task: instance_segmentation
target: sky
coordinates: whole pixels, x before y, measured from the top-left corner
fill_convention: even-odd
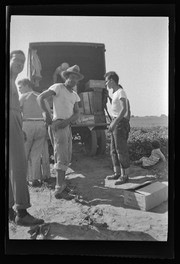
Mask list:
[[[101,16],[92,16],[88,17],[82,16],[16,16],[11,16],[10,33],[10,51],[17,49],[23,50],[27,58],[28,47],[30,42],[38,42],[59,41],[104,43],[106,51],[105,55],[106,63],[106,71],[115,71],[119,76],[119,83],[123,86],[131,105],[131,114],[135,116],[159,116],[162,114],[168,115],[168,107],[169,103],[168,86],[169,60],[168,62],[169,51],[168,26],[169,22],[168,17],[145,17]],[[17,80],[27,77],[27,60],[23,72],[18,76]],[[111,105],[108,103],[109,112],[111,113]]]

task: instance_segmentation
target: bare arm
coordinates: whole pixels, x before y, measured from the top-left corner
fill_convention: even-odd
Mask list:
[[[163,153],[160,151],[159,155],[160,153],[160,159],[165,162],[166,160],[166,159]]]
[[[109,95],[108,93],[108,98],[110,102],[111,103],[112,103],[112,99]]]
[[[73,115],[69,118],[69,122],[72,123],[73,123],[79,118],[80,114],[80,110],[78,102],[76,102],[74,106],[74,111]]]
[[[60,72],[60,68],[58,67],[55,71],[53,75],[53,83],[56,83],[57,81],[57,76]]]
[[[57,94],[53,91],[51,90],[47,90],[43,92],[37,97],[37,101],[39,105],[45,113],[46,115],[46,122],[48,125],[52,123],[51,115],[48,108],[47,107],[45,101],[45,99],[51,96],[55,95]]]
[[[121,98],[120,100],[121,110],[117,118],[113,120],[109,127],[108,131],[111,132],[113,132],[117,124],[121,121],[125,114],[127,110],[126,104],[126,100],[125,98]]]

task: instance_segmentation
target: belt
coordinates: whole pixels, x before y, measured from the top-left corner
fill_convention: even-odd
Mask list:
[[[23,121],[44,121],[44,119],[40,118],[26,118],[28,119],[23,119]]]

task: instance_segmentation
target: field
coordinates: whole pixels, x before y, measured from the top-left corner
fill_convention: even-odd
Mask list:
[[[164,126],[167,127],[168,125],[168,117],[164,116],[159,116],[161,117],[155,116],[147,116],[143,117],[131,117],[130,123],[131,125],[131,127],[147,127],[162,126],[160,127]]]
[[[78,199],[74,199],[70,201],[64,199],[56,200],[53,195],[55,184],[55,172],[51,163],[51,174],[52,180],[51,184],[44,184],[40,187],[35,188],[29,187],[32,207],[28,211],[35,216],[43,218],[50,227],[50,231],[46,239],[51,240],[110,240],[153,241],[167,241],[168,221],[168,202],[165,202],[154,208],[148,211],[141,211],[124,205],[123,190],[118,186],[108,187],[106,184],[106,176],[113,173],[109,150],[109,137],[107,133],[107,139],[106,154],[92,157],[85,156],[83,147],[79,145],[73,144],[73,152],[72,163],[66,174],[67,185],[71,188]],[[168,158],[168,135],[167,118],[135,117],[131,119],[131,130],[128,142],[131,162],[130,170],[129,174],[130,182],[141,183],[148,180],[168,181],[168,160],[163,164],[156,166],[150,170],[145,169],[133,165],[132,161],[143,155],[149,155],[151,150],[151,141],[155,138],[159,140],[161,144],[162,151]],[[9,235],[10,239],[32,239],[29,232],[30,228],[17,226],[13,224],[9,224]]]

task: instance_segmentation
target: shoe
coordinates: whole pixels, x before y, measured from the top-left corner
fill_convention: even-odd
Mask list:
[[[76,196],[69,193],[68,192],[65,188],[63,191],[62,191],[58,189],[56,191],[55,189],[54,195],[56,199],[62,199],[71,200],[75,198]]]
[[[27,214],[27,215],[23,217],[19,217],[18,214],[15,219],[15,223],[18,225],[22,226],[26,226],[39,225],[44,223],[44,220],[43,219],[39,219],[34,217],[28,213]]]
[[[115,185],[120,185],[125,183],[128,182],[129,179],[128,176],[123,176],[119,178],[115,183]]]
[[[15,222],[16,214],[16,212],[11,208],[9,208],[9,222]]]
[[[118,180],[120,177],[120,175],[115,174],[113,175],[107,176],[107,179],[110,180]]]

